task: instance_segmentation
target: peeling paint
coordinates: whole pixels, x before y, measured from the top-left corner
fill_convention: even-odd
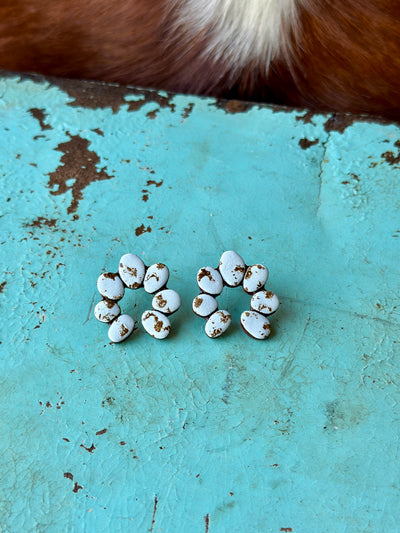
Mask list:
[[[397,155],[395,155],[393,151],[389,151],[383,152],[381,156],[388,164],[393,165],[398,165],[400,162],[400,140],[397,140],[394,144],[395,148],[397,148]]]
[[[151,233],[152,230],[150,226],[145,227],[145,226],[143,223],[142,225],[136,228],[135,231],[135,235],[138,236],[142,235],[145,233]]]
[[[215,107],[222,109],[228,114],[245,113],[253,107],[257,105],[257,104],[252,103],[239,100],[232,100],[216,99],[214,103]]]
[[[176,108],[173,102],[174,94],[148,89],[139,89],[113,84],[85,81],[78,81],[51,77],[47,77],[50,83],[58,87],[67,93],[73,100],[67,105],[93,110],[110,108],[115,115],[123,106],[127,106],[128,112],[138,111],[145,105],[155,103],[158,107],[150,113],[154,113],[148,118],[154,118],[158,113],[159,109],[169,108],[172,112]],[[136,99],[129,99],[133,96]]]
[[[57,223],[57,219],[48,219],[44,217],[39,216],[34,220],[30,223],[25,223],[23,227],[41,228],[44,226],[46,226],[50,228],[55,228]]]
[[[303,150],[307,149],[312,146],[318,144],[319,140],[320,139],[316,139],[312,141],[306,138],[303,138],[299,140],[299,145]]]
[[[390,124],[390,121],[386,119],[378,117],[372,117],[364,115],[354,115],[337,113],[333,113],[324,124],[324,128],[326,132],[338,132],[343,134],[346,129],[351,126],[357,123],[363,122],[364,123],[376,123],[385,124]]]
[[[106,166],[98,170],[97,166],[100,161],[99,156],[88,148],[90,143],[88,140],[78,135],[69,135],[70,140],[59,144],[55,149],[63,153],[60,162],[61,163],[54,172],[49,173],[49,185],[51,195],[61,195],[71,190],[73,199],[66,211],[70,214],[76,212],[80,201],[83,197],[83,191],[91,182],[111,179],[115,176],[109,175],[105,170]],[[68,185],[69,180],[73,180],[73,185]]]
[[[45,122],[46,116],[44,109],[32,108],[28,110],[34,118],[38,120],[41,130],[43,131],[47,130],[52,129],[52,126]]]

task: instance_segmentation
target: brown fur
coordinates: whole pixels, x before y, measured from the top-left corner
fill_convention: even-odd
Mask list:
[[[229,64],[215,63],[203,54],[207,41],[207,32],[189,40],[182,28],[173,28],[177,20],[176,4],[162,0],[85,0],[8,0],[0,4],[0,67],[5,69],[119,82],[178,91],[223,96],[237,96],[251,100],[270,100],[298,106],[306,106],[316,109],[370,113],[400,120],[400,3],[394,0],[308,0],[307,8],[300,9],[297,35],[292,37],[294,45],[291,58],[274,62],[268,75],[264,63],[251,64],[237,73]]]
[[[309,0],[308,8],[300,13],[300,32],[294,49],[292,73],[284,63],[274,65],[270,78],[266,82],[280,100],[286,103],[320,109],[374,114],[400,120],[400,2],[388,0],[333,0],[321,2],[317,0]]]
[[[7,4],[0,5],[0,67],[5,69],[34,72],[61,76],[94,79],[181,91],[204,93],[213,91],[220,78],[221,65],[215,65],[201,58],[207,36],[198,35],[196,39],[186,43],[179,32],[173,30],[176,15],[174,9],[167,9],[165,0],[103,0],[10,0]]]

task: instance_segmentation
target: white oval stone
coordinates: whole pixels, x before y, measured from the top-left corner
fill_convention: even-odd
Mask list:
[[[180,296],[176,291],[169,289],[164,289],[156,294],[153,298],[152,302],[152,306],[154,310],[160,311],[166,314],[171,314],[177,311],[181,305],[181,300]]]
[[[167,266],[161,263],[156,264],[152,265],[147,269],[146,274],[144,280],[144,288],[147,292],[151,294],[156,292],[166,285],[168,281],[169,277],[169,270]]]
[[[231,323],[231,316],[229,312],[225,310],[220,310],[213,313],[208,319],[205,326],[205,332],[209,338],[216,338],[220,336],[227,330]]]
[[[108,335],[109,338],[112,342],[117,343],[122,341],[126,339],[133,332],[134,328],[134,322],[133,318],[126,314],[121,315],[112,322],[109,328]]]
[[[121,299],[123,297],[125,288],[120,278],[117,274],[113,273],[104,273],[99,276],[97,282],[97,286],[98,290],[102,296],[110,300],[116,301]]]
[[[137,255],[129,253],[122,256],[120,260],[119,267],[119,273],[120,277],[126,286],[131,289],[137,289],[142,286],[146,268],[143,262]]]
[[[222,255],[219,264],[219,270],[223,279],[229,286],[234,287],[238,286],[242,281],[244,276],[245,270],[245,264],[243,260],[236,252],[232,251],[225,251]]]
[[[267,268],[263,265],[257,264],[249,267],[246,271],[243,282],[243,286],[244,290],[248,293],[253,293],[261,289],[265,284],[268,278],[269,273]]]
[[[208,294],[200,294],[194,298],[192,306],[193,312],[199,316],[206,317],[210,315],[215,312],[218,308],[218,304],[216,299],[212,296]]]
[[[247,334],[252,337],[256,339],[260,340],[264,339],[268,337],[270,333],[270,324],[267,318],[261,314],[255,311],[244,311],[241,315],[241,323],[242,327]]]
[[[113,320],[120,315],[121,311],[119,306],[116,302],[108,300],[102,300],[97,303],[94,309],[94,314],[97,320],[101,321],[99,322],[109,323]]]
[[[197,276],[197,282],[200,289],[206,293],[214,295],[217,295],[221,293],[223,288],[223,281],[220,273],[215,269],[211,267],[203,267],[198,271]]]
[[[252,310],[257,311],[265,315],[270,315],[276,312],[279,306],[279,300],[277,296],[273,293],[269,291],[263,290],[253,294],[250,305]]]
[[[151,310],[153,311],[145,311],[142,316],[142,324],[145,330],[153,337],[157,339],[163,339],[168,336],[171,328],[169,318],[162,313],[157,311]]]

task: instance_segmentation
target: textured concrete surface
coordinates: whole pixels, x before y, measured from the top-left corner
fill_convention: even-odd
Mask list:
[[[400,147],[400,127],[364,119],[307,113],[92,84],[6,76],[0,79],[0,178],[1,182],[0,245],[1,358],[0,445],[1,455],[0,530],[6,532],[280,532],[371,532],[398,531],[400,520],[399,444]],[[116,271],[120,256],[130,251],[141,256],[146,263],[165,262],[171,268],[171,286],[181,292],[183,308],[172,320],[173,331],[166,341],[155,341],[140,328],[122,345],[109,345],[106,326],[96,321],[91,310],[97,300],[96,279],[103,270]],[[278,294],[283,305],[271,320],[273,333],[267,341],[253,341],[240,330],[239,317],[250,301],[242,292],[226,289],[219,299],[233,314],[233,326],[226,336],[212,341],[204,335],[204,321],[191,313],[191,299],[197,294],[196,271],[204,265],[216,266],[223,250],[236,249],[248,264],[262,262],[270,268],[269,288]],[[123,309],[138,318],[152,299],[142,291],[130,291],[123,301]]]

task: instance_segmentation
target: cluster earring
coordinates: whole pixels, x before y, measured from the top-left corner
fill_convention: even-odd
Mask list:
[[[141,321],[146,332],[156,339],[164,339],[169,335],[171,328],[170,321],[168,317],[177,311],[181,305],[181,298],[177,292],[166,287],[169,279],[169,269],[164,263],[158,263],[147,267],[137,255],[129,253],[122,256],[119,263],[118,273],[102,273],[97,280],[97,287],[102,299],[95,307],[94,312],[95,316],[99,321],[109,324],[108,336],[111,341],[115,343],[123,341],[129,337],[135,329],[135,321],[129,314],[121,314],[121,309],[118,302],[123,298],[126,288],[135,290],[143,287],[146,292],[153,295],[152,310],[147,310],[142,314]]]
[[[268,269],[264,265],[258,264],[247,266],[239,254],[233,251],[225,251],[222,255],[217,268],[209,267],[202,267],[197,274],[197,282],[201,293],[194,298],[192,306],[193,312],[206,320],[205,331],[206,335],[211,338],[216,338],[222,335],[229,327],[231,323],[231,314],[226,310],[218,310],[218,304],[216,297],[221,294],[224,286],[235,287],[242,285],[243,290],[251,296],[250,309],[243,312],[240,319],[242,328],[249,336],[259,340],[266,339],[270,333],[270,323],[266,317],[276,312],[279,306],[279,301],[276,295],[264,287],[269,275]]]

